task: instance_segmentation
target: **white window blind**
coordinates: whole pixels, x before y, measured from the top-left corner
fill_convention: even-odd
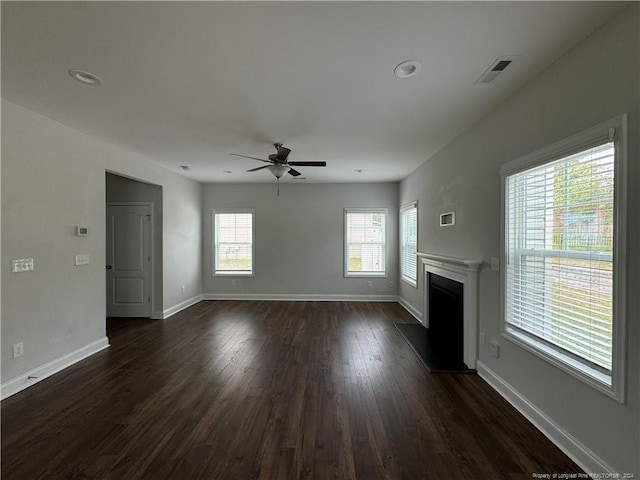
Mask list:
[[[417,283],[417,203],[412,203],[402,207],[400,214],[401,266],[401,278],[416,287]]]
[[[253,273],[253,212],[214,212],[214,236],[215,240],[214,251],[214,274],[228,274],[245,275]]]
[[[505,321],[509,329],[534,339],[574,360],[607,375],[611,375],[613,342],[613,294],[615,150],[614,143],[602,140],[600,144],[583,149],[579,152],[506,177],[505,182],[505,245],[506,249],[505,306]]]
[[[384,276],[386,272],[386,210],[345,209],[345,276]]]

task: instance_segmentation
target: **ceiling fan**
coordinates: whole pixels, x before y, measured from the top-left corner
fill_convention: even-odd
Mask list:
[[[246,171],[252,172],[264,169],[268,169],[278,180],[287,173],[294,177],[300,176],[302,174],[293,168],[293,166],[325,167],[327,162],[321,161],[288,161],[287,158],[291,151],[280,143],[274,143],[277,153],[268,156],[268,160],[239,154],[231,153],[229,155],[261,161],[270,164],[251,169]]]

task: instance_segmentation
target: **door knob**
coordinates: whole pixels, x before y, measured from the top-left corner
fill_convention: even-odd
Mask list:
[[[106,265],[106,269],[109,270],[113,269],[112,268],[112,266],[110,265]]]

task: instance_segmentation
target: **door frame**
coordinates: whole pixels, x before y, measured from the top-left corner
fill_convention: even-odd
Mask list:
[[[149,254],[152,259],[148,262],[149,266],[149,288],[150,292],[149,313],[148,319],[154,318],[154,304],[155,296],[154,273],[155,252],[154,249],[155,228],[154,223],[154,202],[122,201],[116,201],[114,202],[106,202],[105,207],[105,213],[109,206],[145,206],[149,207],[149,215],[150,215],[148,240],[149,244]],[[106,240],[107,226],[108,218],[105,216],[105,242]],[[105,281],[105,294],[106,296],[107,286]],[[105,256],[105,265],[107,260]],[[105,254],[107,253],[105,248]]]

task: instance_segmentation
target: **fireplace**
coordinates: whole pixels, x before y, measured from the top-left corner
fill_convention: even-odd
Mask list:
[[[431,348],[435,350],[434,355],[439,358],[441,363],[449,365],[459,365],[465,369],[463,357],[464,337],[463,319],[464,315],[463,301],[464,295],[464,285],[454,280],[432,273],[428,273],[428,314],[429,322],[428,329]]]
[[[418,252],[418,256],[421,263],[423,274],[423,324],[437,334],[443,330],[450,330],[442,335],[457,335],[457,340],[452,340],[452,348],[460,348],[460,340],[462,344],[462,360],[471,369],[476,369],[478,328],[477,313],[477,274],[481,261],[477,260],[446,256],[432,253]],[[462,309],[461,325],[445,325],[440,322],[446,321],[447,315],[441,316],[438,312],[443,309]],[[452,299],[457,295],[462,297],[462,302]],[[455,302],[458,306],[454,307]]]

